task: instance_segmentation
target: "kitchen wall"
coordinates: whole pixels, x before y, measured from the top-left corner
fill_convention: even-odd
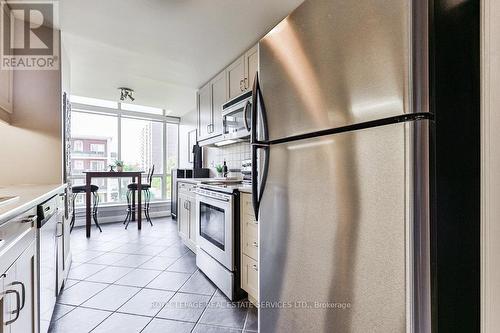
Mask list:
[[[193,130],[197,129],[197,110],[195,109],[182,116],[179,127],[179,163],[178,168],[183,169],[188,169],[193,168],[193,163],[189,163],[188,138],[188,133]]]
[[[62,166],[61,89],[61,70],[14,70],[13,102],[13,112],[10,125],[0,121],[0,139],[1,145],[0,152],[1,156],[0,163],[0,185],[35,184],[57,184],[62,182]]]
[[[204,167],[210,168],[210,176],[214,178],[217,174],[215,168],[218,163],[222,165],[225,160],[227,163],[228,169],[241,169],[241,162],[251,158],[251,153],[250,144],[246,142],[239,143],[221,147],[203,147],[203,153]],[[240,176],[240,173],[235,174]]]

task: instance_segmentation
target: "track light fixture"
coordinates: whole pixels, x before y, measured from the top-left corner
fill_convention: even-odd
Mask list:
[[[133,96],[134,90],[129,88],[123,87],[118,88],[120,91],[120,101],[125,101],[128,97],[132,102],[136,99]]]

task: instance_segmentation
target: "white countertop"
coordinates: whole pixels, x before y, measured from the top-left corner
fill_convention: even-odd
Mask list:
[[[204,181],[211,181],[215,179],[216,178],[179,178],[178,177],[177,182],[181,182],[193,184],[198,184]]]
[[[49,185],[26,185],[4,186],[0,187],[0,197],[13,196],[18,197],[17,199],[3,203],[5,204],[0,203],[0,224],[1,224],[32,208],[58,194],[63,192],[67,185],[65,184],[53,184]]]

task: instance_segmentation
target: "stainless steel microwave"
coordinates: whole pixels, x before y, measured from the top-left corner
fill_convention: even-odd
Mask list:
[[[251,91],[234,98],[223,105],[223,110],[222,114],[223,118],[223,136],[224,140],[229,140],[246,138],[250,136],[251,112],[252,95]]]

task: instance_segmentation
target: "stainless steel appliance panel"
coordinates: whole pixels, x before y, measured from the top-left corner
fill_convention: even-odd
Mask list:
[[[413,75],[413,69],[425,70],[425,64],[412,64],[412,28],[426,30],[415,23],[417,13],[412,13],[412,2],[404,0],[375,1],[371,0],[345,1],[316,0],[305,2],[264,37],[259,44],[259,68],[260,84],[267,113],[270,140],[363,122],[413,112],[423,112],[427,109],[412,110],[411,105],[418,105],[410,100],[415,93],[411,87],[422,86],[423,82],[411,82],[415,79],[425,81],[425,75]],[[418,45],[418,53],[426,45]]]
[[[408,161],[407,141],[410,124],[400,123],[270,146],[269,172],[262,199],[259,218],[260,252],[259,294],[261,305],[259,312],[260,329],[264,332],[406,332],[408,324],[407,316],[411,317],[409,306],[412,282],[408,275],[412,266],[410,232]],[[272,306],[278,302],[287,302],[278,308]]]

